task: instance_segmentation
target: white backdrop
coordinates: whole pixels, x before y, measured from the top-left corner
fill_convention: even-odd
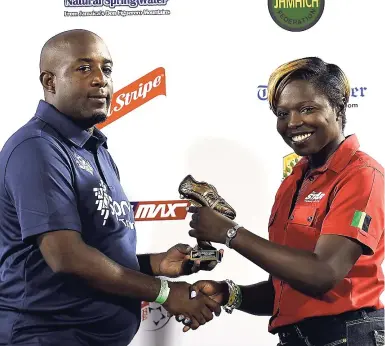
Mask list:
[[[350,99],[359,106],[348,110],[346,134],[356,133],[363,149],[385,166],[384,112],[382,108],[384,75],[382,45],[375,37],[384,37],[383,16],[385,5],[384,0],[371,0],[370,5],[358,0],[326,1],[324,13],[319,22],[309,30],[297,33],[286,31],[277,26],[269,15],[267,1],[244,0],[238,3],[228,0],[193,1],[169,0],[167,7],[172,15],[150,16],[68,18],[63,16],[63,0],[19,1],[8,16],[3,15],[0,24],[3,43],[0,57],[2,69],[1,93],[3,100],[0,145],[16,130],[33,116],[39,99],[43,97],[38,68],[40,49],[46,40],[57,33],[68,29],[81,28],[92,30],[104,39],[113,57],[115,90],[122,88],[158,67],[165,68],[167,96],[159,96],[103,129],[109,140],[110,151],[118,165],[128,198],[133,201],[157,201],[178,199],[177,185],[187,174],[214,184],[222,195],[237,210],[237,221],[260,236],[267,238],[267,221],[276,190],[281,182],[283,157],[291,152],[276,132],[274,115],[270,113],[267,102],[258,99],[258,85],[266,85],[271,72],[279,65],[290,60],[307,56],[319,56],[327,62],[338,64],[347,74],[353,87],[366,87],[365,96]],[[198,330],[183,334],[181,325],[172,320],[158,331],[147,331],[153,321],[147,320],[131,345],[162,346],[191,345],[232,346],[239,342],[244,345],[277,345],[278,339],[267,331],[268,318],[251,316],[237,311],[230,315],[224,314]],[[137,222],[138,253],[163,251],[178,242],[194,243],[187,234],[189,219],[176,221]],[[210,273],[201,273],[184,279],[189,282],[205,278],[219,280],[230,278],[239,284],[251,284],[267,279],[268,274],[232,251],[225,251],[223,263]],[[128,158],[127,148],[132,148]]]

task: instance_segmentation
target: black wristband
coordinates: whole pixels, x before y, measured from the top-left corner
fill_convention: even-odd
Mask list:
[[[139,255],[137,256],[140,268],[140,272],[147,275],[153,276],[154,274],[152,270],[151,264],[150,261],[150,254],[146,254],[142,255]]]

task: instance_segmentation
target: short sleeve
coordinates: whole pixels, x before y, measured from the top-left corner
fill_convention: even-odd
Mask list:
[[[323,223],[321,234],[332,234],[344,236],[357,240],[364,246],[364,254],[368,255],[372,255],[375,251],[382,235],[384,231],[384,177],[377,169],[370,167],[362,167],[355,172],[344,179],[339,185],[330,204],[330,209]]]
[[[24,141],[15,148],[9,158],[5,173],[5,187],[15,208],[19,222],[23,241],[43,233],[56,230],[68,229],[81,232],[81,223],[77,207],[77,199],[73,185],[70,162],[64,151],[58,146],[41,136]]]

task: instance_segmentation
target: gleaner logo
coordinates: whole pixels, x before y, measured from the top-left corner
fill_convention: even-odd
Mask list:
[[[305,199],[304,201],[307,202],[319,202],[325,195],[325,193],[320,192],[316,192],[314,191],[308,195]]]
[[[147,102],[160,95],[166,95],[166,85],[165,68],[159,67],[113,94],[110,108],[110,112],[106,121],[97,125],[97,129],[101,129],[122,117]]]
[[[304,31],[314,26],[318,22],[322,15],[324,10],[325,0],[268,0],[268,6],[270,14],[277,25],[286,30],[294,32]]]
[[[135,221],[149,221],[172,220],[182,220],[186,218],[187,214],[187,207],[190,206],[190,202],[186,200],[173,200],[169,201],[157,201],[135,202],[131,202],[134,212],[135,217]]]

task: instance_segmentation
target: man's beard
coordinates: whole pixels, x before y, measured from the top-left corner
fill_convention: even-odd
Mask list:
[[[89,129],[93,127],[98,124],[105,122],[107,119],[107,114],[103,112],[96,112],[98,113],[94,113],[90,118],[80,118],[76,119],[76,124],[82,128],[85,129]]]
[[[103,113],[98,113],[93,116],[94,124],[94,125],[105,122],[107,119],[107,114]]]

